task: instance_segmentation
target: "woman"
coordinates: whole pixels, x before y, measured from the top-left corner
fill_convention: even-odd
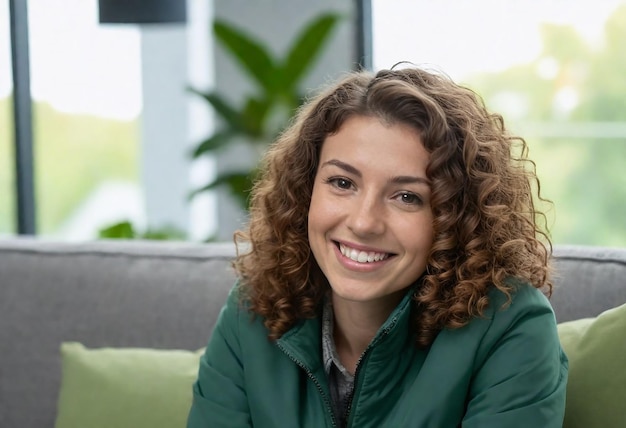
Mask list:
[[[234,264],[240,279],[222,312],[201,362],[188,428],[229,427],[561,427],[564,413],[567,361],[559,345],[554,315],[545,295],[551,292],[548,264],[550,241],[537,222],[544,217],[534,206],[533,189],[540,187],[524,141],[508,134],[499,115],[488,113],[479,97],[445,77],[419,69],[400,69],[353,73],[308,102],[265,156],[261,176],[252,192],[249,229],[236,235],[241,252]]]

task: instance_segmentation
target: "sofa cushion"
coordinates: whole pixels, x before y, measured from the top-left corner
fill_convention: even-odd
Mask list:
[[[135,348],[110,348],[88,349],[78,342],[61,344],[62,366],[62,380],[58,406],[58,413],[55,428],[89,427],[94,428],[129,427],[137,428],[161,426],[166,427],[184,427],[192,399],[192,385],[197,375],[199,360],[202,351],[164,350]]]
[[[626,412],[623,407],[626,400],[626,372],[624,365],[626,354],[626,303],[616,308],[605,311],[596,318],[590,318],[562,323],[558,326],[560,340],[570,362],[565,421],[564,428],[620,427],[626,427]]]

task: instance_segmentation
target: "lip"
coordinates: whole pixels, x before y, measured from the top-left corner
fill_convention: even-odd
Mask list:
[[[345,241],[340,241],[332,240],[331,242],[336,256],[340,264],[345,268],[352,271],[365,272],[371,272],[379,269],[385,265],[391,260],[393,259],[396,254],[377,248],[370,247]],[[361,263],[343,255],[340,249],[340,244],[354,249],[360,251],[382,253],[388,254],[388,257],[382,260],[365,263]]]
[[[383,253],[388,254],[391,256],[395,254],[383,249],[379,248],[371,247],[347,241],[339,240],[332,240],[333,244],[338,247],[340,244],[360,251],[369,252]]]

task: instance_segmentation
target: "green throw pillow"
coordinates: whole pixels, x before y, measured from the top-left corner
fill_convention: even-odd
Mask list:
[[[110,348],[88,349],[79,343],[71,343],[61,344],[62,368],[62,379],[55,428],[169,427],[185,427],[187,417],[192,401],[192,385],[197,376],[199,361],[202,351],[164,350],[133,348]]]
[[[569,359],[569,378],[567,388],[567,398],[564,428],[593,428],[626,427],[626,304],[607,311],[595,318],[577,320],[558,324],[558,330],[562,346]]]

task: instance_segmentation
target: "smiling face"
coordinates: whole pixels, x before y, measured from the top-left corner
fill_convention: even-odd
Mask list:
[[[327,137],[322,146],[309,209],[308,231],[310,244],[314,257],[332,287],[333,299],[347,302],[372,302],[395,306],[407,288],[425,272],[428,257],[433,241],[433,217],[430,205],[430,188],[426,175],[429,156],[417,131],[406,125],[386,125],[377,118],[356,116],[347,120],[336,134]]]

